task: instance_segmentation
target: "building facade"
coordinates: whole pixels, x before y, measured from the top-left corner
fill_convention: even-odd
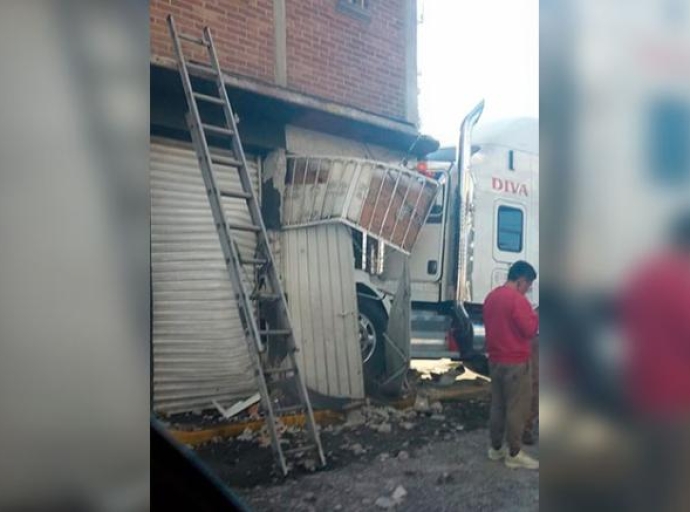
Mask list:
[[[200,174],[184,119],[186,106],[165,17],[173,14],[178,31],[199,36],[204,26],[210,26],[228,94],[240,121],[239,129],[267,226],[275,238],[275,254],[283,279],[308,386],[329,396],[363,398],[362,363],[357,356],[357,309],[352,248],[347,229],[315,227],[308,234],[281,230],[280,201],[286,154],[349,156],[399,162],[417,140],[416,31],[416,1],[406,0],[150,0],[151,67],[151,246],[153,301],[153,408],[162,414],[211,409],[214,400],[225,406],[254,392],[253,376],[232,290],[227,277]],[[211,94],[215,86],[208,76],[192,75],[195,89]],[[226,188],[239,187],[236,174],[229,168],[216,170]],[[205,50],[188,46],[186,56],[190,61],[208,62]],[[227,203],[226,214],[241,221],[246,212],[239,204]],[[241,251],[253,252],[257,240],[250,234],[238,241]],[[221,113],[210,108],[201,114],[212,123],[222,124]],[[222,153],[223,141],[208,140],[215,150]],[[320,305],[324,312],[316,316],[307,303]],[[313,276],[309,287],[297,276]]]

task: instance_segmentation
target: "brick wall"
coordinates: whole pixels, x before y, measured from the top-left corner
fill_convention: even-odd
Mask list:
[[[413,0],[369,0],[370,19],[365,21],[337,11],[338,0],[286,0],[287,63],[288,85],[290,89],[383,115],[401,119],[405,118],[405,3]],[[155,56],[173,56],[165,16],[169,13],[174,14],[178,30],[199,35],[204,24],[211,27],[223,69],[229,72],[273,83],[275,52],[273,0],[150,0],[151,50]],[[190,55],[204,61],[202,52],[196,49]]]
[[[153,55],[173,57],[172,46],[165,17],[172,12],[178,31],[194,35],[201,35],[204,26],[210,26],[222,69],[227,71],[273,83],[274,75],[274,51],[273,0],[149,0],[151,51]],[[183,43],[186,56],[208,63],[208,58],[202,48],[190,43]]]
[[[405,47],[404,2],[410,0],[373,0],[369,1],[371,16],[370,21],[362,21],[340,12],[336,8],[337,0],[287,0],[287,27],[288,85],[292,88],[354,106],[373,112],[397,118],[405,118]]]

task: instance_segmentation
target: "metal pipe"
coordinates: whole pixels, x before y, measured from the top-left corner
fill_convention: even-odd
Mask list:
[[[456,164],[458,173],[457,185],[454,191],[456,210],[457,227],[454,231],[451,252],[456,258],[457,264],[454,269],[454,280],[456,300],[460,303],[464,298],[461,293],[464,288],[466,277],[466,265],[464,251],[461,251],[461,237],[467,235],[461,231],[465,224],[465,207],[462,196],[465,180],[469,172],[472,152],[471,141],[472,130],[483,113],[485,103],[482,99],[466,116],[461,125]]]

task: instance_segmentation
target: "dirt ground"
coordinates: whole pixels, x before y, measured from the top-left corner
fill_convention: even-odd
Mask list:
[[[271,449],[257,444],[257,436],[249,436],[244,440],[219,440],[196,448],[197,454],[217,475],[241,496],[252,511],[369,511],[389,509],[399,511],[536,511],[539,507],[539,473],[520,470],[511,470],[486,458],[489,397],[488,392],[469,399],[440,402],[424,398],[424,391],[439,391],[426,381],[414,407],[402,410],[383,406],[369,406],[351,411],[345,424],[322,428],[321,439],[327,459],[327,468],[318,468],[311,459],[297,460],[287,478],[280,475],[275,466]],[[527,450],[538,456],[538,446]]]
[[[382,459],[377,457],[372,461],[359,461],[331,471],[324,471],[288,481],[279,485],[258,486],[251,489],[239,489],[238,493],[253,511],[368,511],[383,510],[385,506],[397,511],[497,511],[526,512],[539,510],[539,472],[507,469],[500,463],[490,461],[485,457],[487,433],[483,428],[474,431],[460,434],[448,441],[434,440],[419,448],[411,449],[407,459],[393,458]],[[398,486],[402,486],[406,495],[397,503],[391,497]]]

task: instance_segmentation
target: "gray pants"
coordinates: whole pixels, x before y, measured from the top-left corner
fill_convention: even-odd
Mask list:
[[[530,412],[532,393],[532,368],[531,362],[521,364],[490,363],[491,390],[492,392],[490,418],[490,432],[491,444],[494,449],[498,449],[502,446],[505,438],[512,456],[521,449],[523,431]]]

